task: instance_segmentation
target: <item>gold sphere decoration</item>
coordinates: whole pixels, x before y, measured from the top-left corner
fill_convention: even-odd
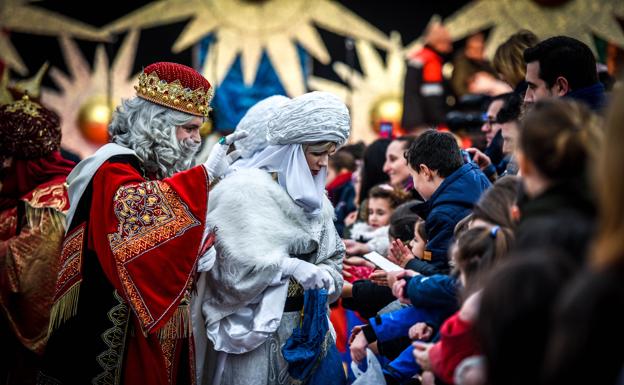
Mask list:
[[[105,144],[109,142],[108,127],[111,120],[114,107],[108,103],[104,95],[98,95],[89,99],[81,107],[78,114],[78,126],[84,137],[90,141],[97,144]]]
[[[397,133],[401,131],[401,120],[403,112],[403,102],[400,94],[387,94],[381,96],[374,102],[370,112],[371,125],[377,133],[379,131],[380,123],[383,122],[391,123],[393,127],[393,132]]]
[[[207,120],[200,126],[199,131],[199,133],[201,137],[205,137],[212,133],[213,125],[213,124],[211,120]]]

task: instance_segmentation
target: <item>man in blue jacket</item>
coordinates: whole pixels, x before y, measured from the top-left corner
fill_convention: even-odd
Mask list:
[[[453,135],[449,133],[429,130],[419,136],[409,149],[406,155],[415,188],[426,202],[414,207],[414,211],[425,220],[425,228],[428,239],[423,258],[416,258],[407,263],[406,268],[416,271],[424,275],[430,275],[438,273],[447,274],[449,270],[447,254],[456,224],[471,212],[474,204],[491,184],[476,164],[469,162],[465,164],[458,145]]]

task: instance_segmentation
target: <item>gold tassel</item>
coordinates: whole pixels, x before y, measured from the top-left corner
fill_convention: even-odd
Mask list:
[[[186,304],[181,304],[174,312],[172,316],[169,320],[158,332],[158,338],[162,341],[169,339],[177,339],[189,337],[192,333],[190,310],[190,306]]]
[[[60,298],[56,301],[52,307],[51,312],[48,334],[55,330],[69,319],[76,315],[78,306],[78,302],[80,290],[80,282],[77,282]]]

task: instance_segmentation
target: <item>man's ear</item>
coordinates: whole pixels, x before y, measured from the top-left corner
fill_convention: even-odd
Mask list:
[[[424,164],[420,164],[419,167],[419,173],[424,175],[427,181],[434,179],[433,178],[433,171]]]
[[[560,76],[555,80],[555,84],[552,88],[552,92],[554,96],[556,96],[560,97],[564,96],[571,91],[570,89],[568,80],[564,77]]]

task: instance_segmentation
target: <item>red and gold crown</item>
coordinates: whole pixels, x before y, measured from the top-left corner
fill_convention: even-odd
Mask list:
[[[60,120],[58,115],[37,103],[30,100],[26,94],[21,100],[0,106],[0,151],[20,159],[32,159],[42,157],[54,151],[58,151],[60,147],[61,135]]]
[[[185,65],[168,62],[159,62],[147,66],[138,78],[139,84],[135,86],[137,96],[163,106],[198,116],[204,117],[208,115],[214,91],[209,82],[195,70]]]

